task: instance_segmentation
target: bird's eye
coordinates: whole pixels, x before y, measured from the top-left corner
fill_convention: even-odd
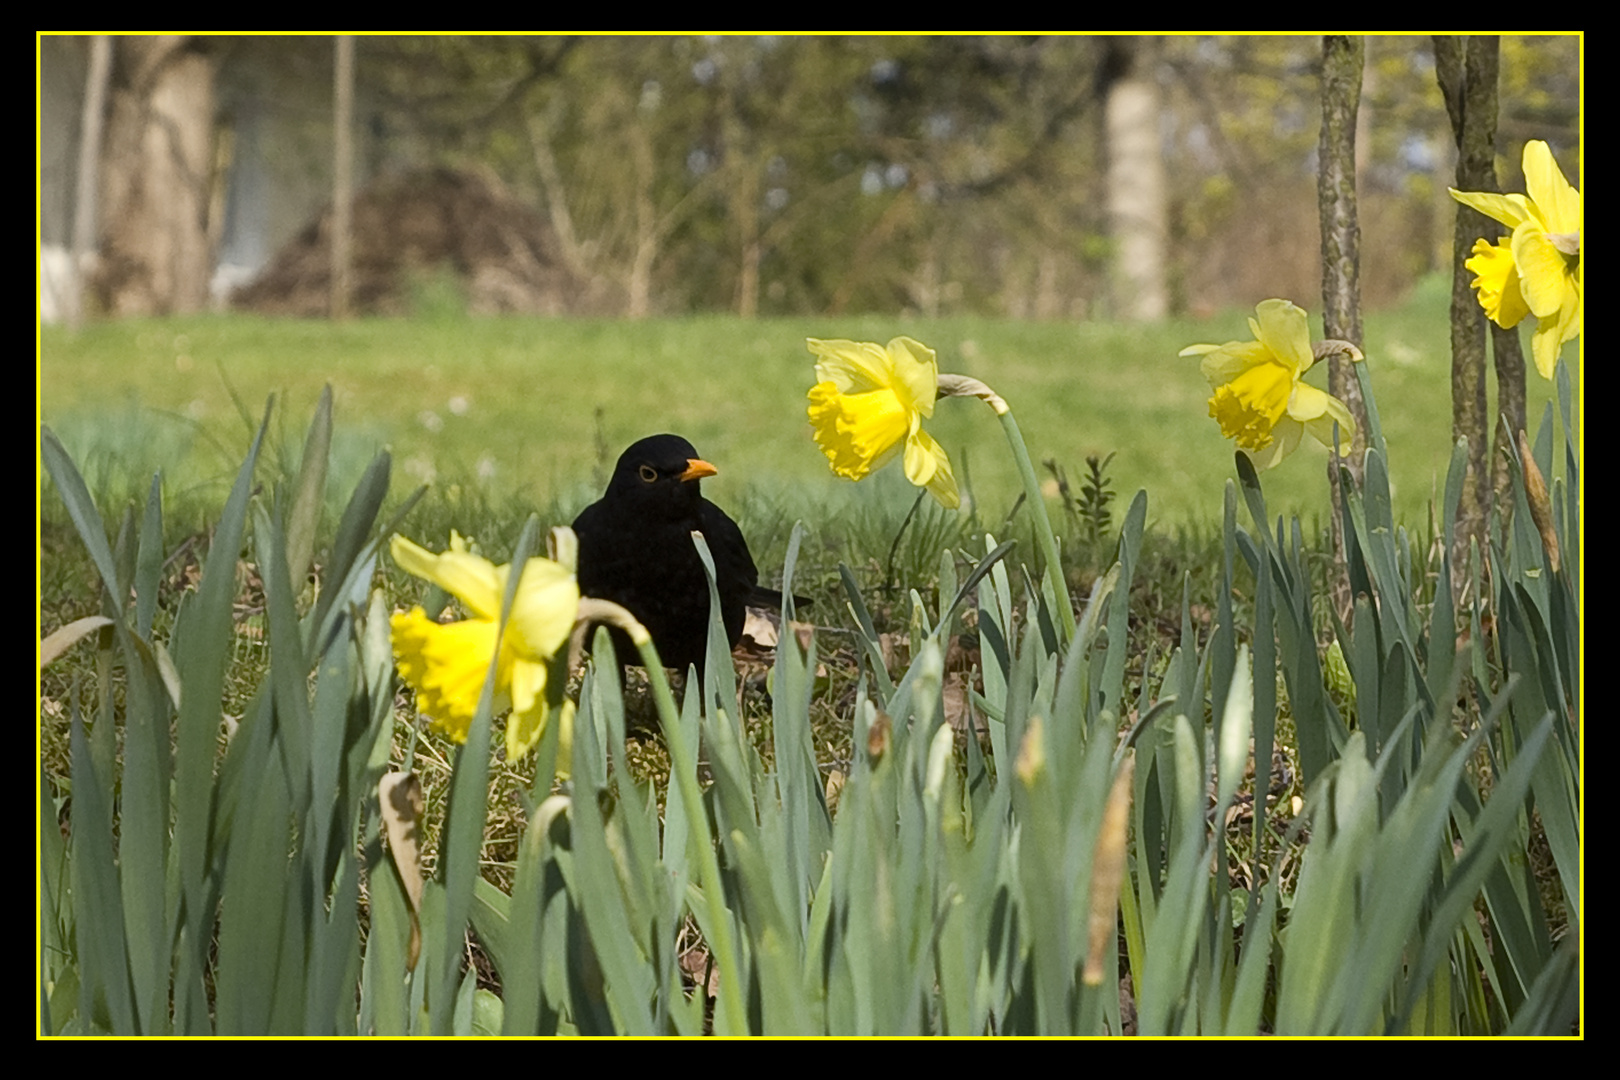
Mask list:
[[[638,473],[640,477],[644,482],[651,483],[655,482],[658,476],[656,471],[651,465],[643,464],[638,467]]]

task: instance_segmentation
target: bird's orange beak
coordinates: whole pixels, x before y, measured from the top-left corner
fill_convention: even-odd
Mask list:
[[[688,469],[678,476],[679,481],[684,482],[717,475],[718,471],[715,466],[701,459],[688,459]]]

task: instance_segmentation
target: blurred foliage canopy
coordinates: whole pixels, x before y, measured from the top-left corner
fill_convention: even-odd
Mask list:
[[[1050,318],[1108,317],[1122,309],[1109,290],[1118,226],[1109,222],[1105,105],[1111,89],[1130,76],[1155,88],[1164,175],[1165,279],[1173,310],[1196,312],[1288,295],[1309,304],[1319,287],[1314,193],[1321,39],[1313,36],[1016,37],[797,36],[377,37],[358,41],[362,176],[442,164],[486,170],[550,219],[562,260],[613,315],[726,309],[744,314],[899,312]],[[1367,303],[1395,302],[1422,275],[1449,266],[1452,146],[1428,37],[1369,37],[1359,136]],[[1578,175],[1581,40],[1568,36],[1503,39],[1500,162],[1509,190],[1525,139],[1547,139],[1571,176]],[[328,88],[314,73],[330,63],[331,43],[314,37],[239,40],[219,70],[227,106],[318,126]],[[310,206],[324,202],[325,142],[307,138]]]

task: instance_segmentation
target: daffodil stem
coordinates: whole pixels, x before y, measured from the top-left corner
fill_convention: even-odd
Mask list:
[[[896,534],[888,553],[884,583],[884,587],[886,591],[893,587],[894,579],[894,565],[897,552],[904,534],[920,506],[923,499],[928,493],[927,488],[921,488],[918,492],[911,508]]]
[[[698,851],[700,876],[714,939],[709,943],[714,953],[720,975],[720,993],[731,1024],[741,1023],[746,1014],[729,914],[724,903],[717,858],[696,774],[696,764],[690,757],[685,740],[681,737],[679,715],[664,669],[650,638],[643,629],[636,642],[648,675],[683,808]]]
[[[1045,564],[1045,575],[1054,597],[1065,643],[1073,640],[1076,632],[1076,622],[1061,564],[1058,544],[1047,510],[1046,503],[1020,430],[1010,410],[1003,404],[1002,408],[995,409],[1005,432],[1021,477],[1036,527],[1036,532]]]

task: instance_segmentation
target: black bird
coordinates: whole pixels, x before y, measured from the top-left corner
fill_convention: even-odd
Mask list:
[[[743,631],[746,605],[765,592],[757,588],[758,574],[740,529],[725,513],[701,496],[700,479],[718,473],[685,438],[663,433],[635,442],[620,456],[604,496],[581,512],[572,524],[579,541],[577,576],[582,595],[612,601],[626,608],[649,630],[664,665],[684,671],[695,664],[700,678],[704,671],[710,605],[706,575],[690,534],[700,530],[713,557],[722,619],[730,646],[736,645]],[[620,664],[639,664],[639,655],[624,633],[613,632]]]

